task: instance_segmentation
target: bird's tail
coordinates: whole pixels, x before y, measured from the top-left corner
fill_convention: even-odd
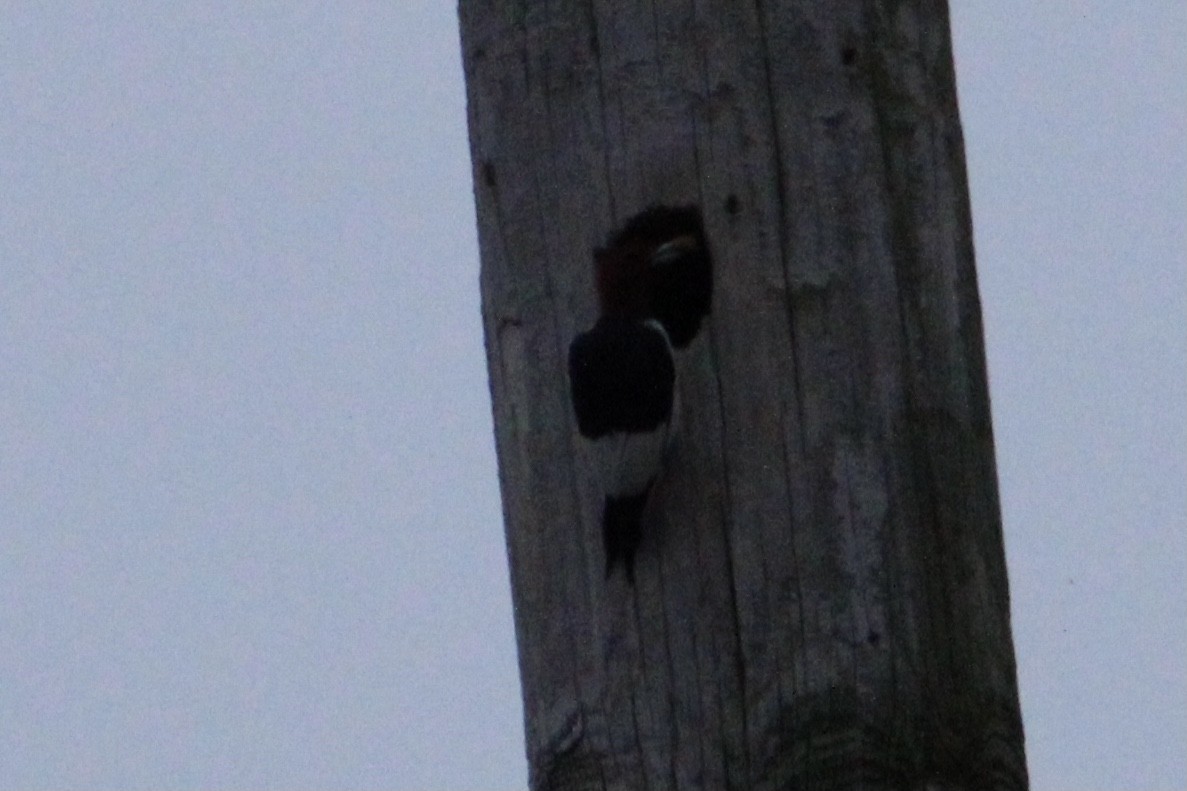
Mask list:
[[[634,586],[634,563],[636,554],[642,540],[642,519],[650,487],[640,494],[623,497],[606,497],[604,502],[603,519],[603,534],[606,563],[605,576],[609,578],[617,562],[621,561],[624,566],[629,584]]]

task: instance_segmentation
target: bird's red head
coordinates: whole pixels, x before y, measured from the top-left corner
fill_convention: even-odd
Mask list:
[[[704,318],[710,313],[712,294],[712,264],[704,233],[699,209],[695,206],[653,206],[634,216],[601,247],[594,252],[597,289],[602,316],[612,316],[634,320],[656,319],[664,328],[675,348],[685,348],[698,333]]]
[[[597,289],[602,314],[638,319],[646,317],[649,307],[647,270],[649,247],[640,243],[625,243],[594,250]]]

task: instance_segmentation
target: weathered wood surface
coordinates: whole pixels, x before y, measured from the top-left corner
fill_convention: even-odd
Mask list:
[[[969,210],[946,7],[940,0],[622,0],[461,0],[460,15],[482,265],[481,290],[524,698],[531,783],[535,789],[1026,788],[1026,781]],[[590,250],[627,216],[655,202],[701,204],[716,260],[715,312],[680,364],[683,423],[639,558],[637,588],[603,580],[598,518],[601,499],[566,399],[565,356],[569,340],[595,318]]]

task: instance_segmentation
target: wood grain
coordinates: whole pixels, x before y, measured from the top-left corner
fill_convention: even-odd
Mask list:
[[[726,0],[550,2],[463,0],[459,6],[480,248],[482,304],[522,677],[531,786],[535,789],[1027,788],[969,207],[946,5],[936,0]],[[715,257],[715,302],[707,327],[678,362],[683,418],[669,467],[657,488],[632,590],[620,579],[603,580],[598,520],[601,498],[568,403],[564,353],[572,337],[593,322],[592,250],[625,218],[653,203],[700,204]]]

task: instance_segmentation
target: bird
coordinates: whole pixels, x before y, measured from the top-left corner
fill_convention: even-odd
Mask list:
[[[599,313],[594,326],[576,336],[569,347],[568,366],[571,399],[580,436],[593,445],[603,494],[602,525],[606,580],[620,563],[633,587],[636,555],[643,539],[643,514],[678,425],[679,402],[676,375],[676,352],[688,348],[710,311],[712,292],[711,260],[703,231],[700,211],[694,206],[653,206],[631,218],[593,254]]]

